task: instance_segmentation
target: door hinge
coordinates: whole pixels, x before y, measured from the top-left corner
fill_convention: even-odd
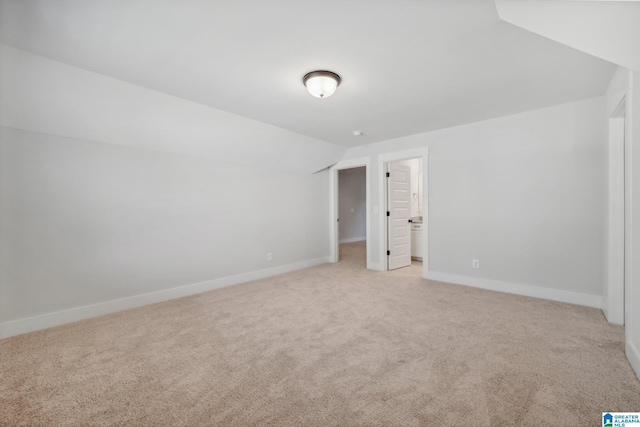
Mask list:
[[[390,211],[387,211],[387,216],[390,216]]]
[[[390,256],[390,250],[387,250],[387,256]]]
[[[387,178],[390,177],[390,172],[386,172],[386,176]]]

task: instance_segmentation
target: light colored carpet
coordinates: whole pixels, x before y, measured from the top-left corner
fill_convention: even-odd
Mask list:
[[[601,411],[640,411],[640,385],[624,356],[622,327],[607,324],[600,310],[424,280],[420,278],[420,264],[394,272],[382,273],[364,270],[364,245],[357,243],[342,246],[343,261],[335,265],[324,265],[272,278],[6,339],[0,342],[0,425],[61,426],[67,425],[194,426],[208,425],[227,426],[269,425],[274,426],[543,426],[599,426]]]

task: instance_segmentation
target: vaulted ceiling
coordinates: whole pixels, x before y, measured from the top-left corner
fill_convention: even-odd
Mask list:
[[[212,1],[182,0],[5,0],[2,5],[2,43],[74,66],[342,146],[354,146],[602,95],[616,66],[499,20],[493,0],[352,0],[348,1],[274,0]],[[335,95],[327,99],[312,98],[301,83],[302,75],[317,68],[338,72],[344,80]],[[361,138],[352,136],[354,129],[365,132]]]

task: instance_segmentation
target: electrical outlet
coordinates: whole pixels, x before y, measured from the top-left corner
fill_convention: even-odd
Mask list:
[[[267,261],[272,261],[273,257],[272,258],[272,253],[268,252],[270,253],[267,253]]]
[[[480,263],[478,259],[473,259],[472,262],[472,268],[477,269],[481,268],[480,267]]]

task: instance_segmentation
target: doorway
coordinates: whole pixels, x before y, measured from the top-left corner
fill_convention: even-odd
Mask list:
[[[330,217],[330,249],[329,262],[336,263],[340,261],[340,243],[349,244],[353,246],[360,246],[361,256],[365,258],[364,264],[367,269],[374,269],[371,260],[371,245],[370,222],[371,207],[370,186],[370,157],[359,158],[340,161],[329,169]],[[340,204],[340,188],[341,176],[343,183],[347,182],[346,196]],[[364,204],[362,200],[362,175],[364,175]],[[341,232],[340,227],[341,221],[348,224]],[[363,218],[364,215],[364,241],[362,232]]]
[[[385,173],[386,181],[387,253],[387,269],[392,270],[412,266],[423,261],[423,222],[422,207],[424,198],[422,188],[423,175],[421,158],[409,159],[386,163],[386,169]]]
[[[421,240],[422,260],[421,277],[427,277],[429,270],[429,248],[428,203],[429,197],[428,193],[429,185],[428,187],[429,146],[421,146],[421,147],[382,154],[378,155],[377,164],[378,178],[377,180],[378,200],[381,206],[381,214],[378,218],[378,231],[377,236],[379,237],[377,249],[380,262],[379,265],[381,271],[388,271],[388,222],[385,211],[388,195],[387,180],[386,173],[388,164],[390,163],[412,159],[418,159],[422,166],[422,174],[420,183],[423,196],[420,201],[420,205],[422,209],[423,223],[422,221]]]
[[[366,166],[362,166],[338,170],[338,240],[339,246],[338,259],[357,265],[366,266]]]

